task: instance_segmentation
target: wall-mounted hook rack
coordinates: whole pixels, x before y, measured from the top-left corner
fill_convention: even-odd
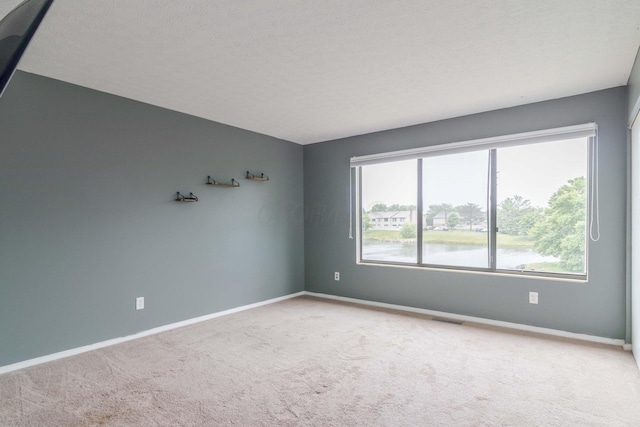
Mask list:
[[[261,181],[268,181],[269,179],[270,178],[263,173],[262,173],[259,175],[253,174],[248,171],[246,173],[246,179],[250,180]]]
[[[211,176],[207,176],[207,185],[212,185],[226,187],[239,187],[240,183],[236,180],[232,178],[230,182],[220,182],[212,179]]]
[[[193,193],[189,193],[188,197],[183,195],[179,192],[177,192],[177,195],[175,200],[179,202],[198,202],[198,197],[196,197]]]

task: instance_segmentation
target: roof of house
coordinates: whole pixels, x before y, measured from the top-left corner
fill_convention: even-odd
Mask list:
[[[372,212],[369,214],[371,219],[376,218],[408,218],[412,215],[410,211],[385,211],[383,212]]]

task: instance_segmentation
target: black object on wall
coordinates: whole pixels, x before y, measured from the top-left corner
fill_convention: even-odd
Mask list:
[[[14,9],[0,21],[0,95],[1,97],[16,68],[20,59],[41,22],[53,1],[54,0],[25,0]]]
[[[198,202],[199,200],[192,192],[187,196],[182,195],[180,192],[177,192],[176,198],[175,200],[179,202]]]

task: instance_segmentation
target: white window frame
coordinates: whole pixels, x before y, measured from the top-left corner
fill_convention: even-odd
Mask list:
[[[594,209],[593,198],[593,189],[597,187],[597,183],[592,182],[597,175],[597,141],[598,127],[596,123],[584,124],[508,135],[434,145],[412,149],[395,151],[369,155],[355,156],[350,159],[350,168],[355,169],[356,183],[356,263],[361,264],[377,264],[426,269],[433,268],[450,270],[473,271],[494,274],[509,274],[546,277],[551,278],[564,278],[572,280],[586,281],[588,276],[588,258],[590,233],[593,222]],[[482,150],[487,150],[548,142],[574,139],[588,138],[589,167],[587,173],[586,218],[585,235],[585,274],[579,274],[508,270],[503,270],[495,268],[481,268],[454,266],[436,266],[420,263],[420,259],[415,263],[407,263],[366,260],[362,260],[362,228],[361,219],[362,184],[361,167],[364,166],[404,160],[416,160],[417,167],[421,168],[421,158]],[[418,219],[422,217],[421,195],[419,195],[418,206]],[[497,244],[489,242],[489,252]],[[421,229],[417,244],[422,244]],[[494,225],[496,212],[492,212]]]

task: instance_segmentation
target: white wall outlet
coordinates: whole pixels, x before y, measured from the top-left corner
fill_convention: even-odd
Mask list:
[[[136,310],[140,310],[144,309],[144,297],[137,297],[136,300]]]
[[[538,304],[538,292],[529,292],[529,303],[532,304]]]
[[[334,279],[335,281],[339,281],[340,279],[340,274],[339,272],[335,272],[334,275]]]

